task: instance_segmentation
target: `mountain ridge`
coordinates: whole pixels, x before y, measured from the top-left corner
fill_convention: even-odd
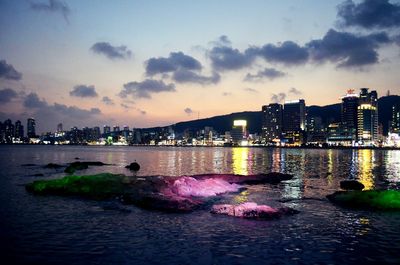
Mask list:
[[[248,129],[250,133],[261,133],[262,119],[262,111],[244,111],[242,112],[238,112],[194,120],[184,121],[169,125],[147,128],[143,128],[144,131],[164,130],[171,126],[174,129],[175,133],[182,133],[186,130],[195,131],[202,130],[205,126],[213,127],[213,129],[220,133],[231,130],[233,124],[233,120],[240,119],[247,119]],[[341,103],[332,104],[323,106],[312,105],[306,107],[307,115],[316,117],[317,116],[321,117],[323,123],[326,127],[329,123],[336,122],[340,122],[341,110]],[[392,106],[396,103],[400,104],[400,96],[396,95],[389,96],[384,96],[378,99],[378,103],[379,115],[378,120],[383,126],[383,132],[385,136],[387,134],[392,113]]]

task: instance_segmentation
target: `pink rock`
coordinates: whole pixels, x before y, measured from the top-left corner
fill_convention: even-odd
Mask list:
[[[231,184],[224,180],[217,178],[210,178],[198,180],[192,177],[183,176],[179,178],[174,181],[171,187],[171,191],[175,193],[180,196],[191,197],[191,196],[200,197],[205,197],[216,196],[216,195],[228,192],[236,192],[242,187],[237,184]]]

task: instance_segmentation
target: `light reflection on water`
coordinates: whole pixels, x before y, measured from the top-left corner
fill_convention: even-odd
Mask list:
[[[122,147],[90,147],[0,146],[0,156],[4,158],[0,167],[0,198],[2,218],[0,225],[0,237],[9,253],[14,253],[26,263],[89,264],[204,264],[216,264],[249,263],[253,264],[284,263],[320,264],[343,263],[364,264],[378,262],[395,264],[399,262],[400,244],[400,215],[396,213],[385,213],[347,210],[332,205],[325,199],[326,195],[338,190],[340,181],[344,179],[358,179],[368,188],[389,188],[398,189],[400,180],[400,151],[372,150],[335,150],[244,148],[144,148]],[[63,164],[74,161],[75,156],[84,161],[97,160],[113,165],[101,167],[90,167],[81,174],[89,174],[107,171],[116,173],[131,174],[124,166],[135,160],[142,166],[137,175],[168,175],[172,176],[213,173],[255,174],[259,173],[278,172],[293,174],[295,178],[277,185],[255,185],[237,194],[228,194],[215,202],[238,203],[250,201],[277,207],[295,207],[301,214],[267,222],[252,221],[212,215],[205,209],[186,215],[170,214],[148,211],[114,202],[87,201],[74,198],[32,196],[24,191],[23,184],[39,178],[31,176],[36,173],[43,173],[42,179],[65,176],[62,171],[37,167],[20,167],[27,162],[43,165],[51,162]],[[281,199],[295,199],[287,202]]]

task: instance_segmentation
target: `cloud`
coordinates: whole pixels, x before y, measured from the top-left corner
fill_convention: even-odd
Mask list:
[[[308,43],[307,46],[309,48],[312,60],[317,63],[323,63],[329,61],[333,63],[337,63],[339,67],[359,67],[372,64],[377,63],[379,56],[377,50],[381,45],[390,43],[389,37],[384,32],[361,36],[346,32],[338,32],[332,29],[331,28],[321,40],[314,40]]]
[[[127,110],[130,108],[127,104],[121,103],[120,106]]]
[[[233,94],[230,92],[223,92],[222,95],[225,96],[230,96]]]
[[[301,95],[302,93],[302,92],[294,87],[292,87],[291,89],[290,87],[289,94],[297,95]]]
[[[24,107],[33,109],[42,108],[48,107],[48,106],[47,102],[43,99],[40,99],[36,93],[29,93],[25,98],[23,103]]]
[[[214,46],[226,46],[231,47],[232,43],[226,35],[222,35],[215,41],[210,42],[211,45]]]
[[[183,69],[178,69],[180,70],[175,71],[172,76],[173,80],[179,83],[197,83],[203,85],[211,84],[215,84],[219,82],[220,80],[220,76],[219,74],[215,72],[210,76],[204,76],[192,71]]]
[[[8,63],[4,60],[0,60],[0,79],[19,80],[23,79],[22,78],[22,74],[15,69],[11,64],[6,64]]]
[[[245,52],[241,52],[237,49],[232,48],[227,46],[215,46],[208,52],[208,56],[211,60],[212,65],[215,70],[223,71],[230,70],[238,70],[251,65],[255,57],[250,53]]]
[[[105,96],[102,98],[102,102],[106,104],[107,105],[115,105],[115,104],[112,99],[107,96]]]
[[[65,2],[57,0],[49,0],[48,3],[39,3],[35,2],[30,4],[31,9],[38,11],[42,11],[49,12],[59,13],[63,16],[67,23],[69,22],[68,17],[71,11],[67,4]]]
[[[174,83],[166,84],[161,80],[145,79],[147,80],[145,80],[141,82],[135,82],[137,81],[127,83],[123,85],[123,88],[119,94],[120,97],[125,98],[129,95],[140,98],[151,98],[151,94],[155,93],[166,92],[172,92],[176,91],[175,87]]]
[[[190,108],[188,107],[184,109],[184,112],[189,115],[191,115],[193,112],[194,111]]]
[[[299,46],[298,44],[292,41],[286,41],[277,45],[271,44],[267,44],[261,47],[262,48],[256,47],[252,47],[246,50],[247,54],[259,56],[263,58],[268,62],[273,63],[279,63],[290,66],[291,65],[298,65],[303,64],[307,62],[309,56],[307,48]]]
[[[70,96],[81,97],[81,98],[96,97],[98,96],[97,91],[96,93],[95,88],[93,85],[89,86],[85,85],[78,85],[74,87],[72,91],[69,92]]]
[[[259,81],[265,78],[272,80],[273,80],[277,78],[286,76],[287,74],[281,71],[277,70],[273,68],[264,68],[266,69],[257,72],[257,74],[251,74],[249,73],[245,76],[244,81]]]
[[[279,103],[285,100],[286,96],[286,94],[284,93],[280,93],[276,94],[272,94],[271,98],[271,102],[274,103]]]
[[[389,0],[364,0],[357,4],[351,0],[347,0],[338,6],[338,24],[344,27],[353,26],[360,27],[368,29],[379,28],[381,29],[399,27],[400,25],[400,5],[395,3],[390,3]]]
[[[123,45],[119,46],[114,46],[107,42],[97,42],[89,49],[91,50],[95,53],[104,55],[108,58],[112,60],[117,59],[128,59],[131,57],[132,53],[127,47]]]
[[[9,88],[5,88],[5,89],[0,90],[0,103],[2,103],[2,104],[10,102],[12,99],[18,97],[18,94],[13,89]]]
[[[252,93],[259,93],[259,91],[255,89],[251,88],[244,88],[244,90]]]
[[[23,104],[25,108],[34,110],[39,111],[44,114],[44,116],[54,112],[60,114],[67,117],[80,119],[81,118],[88,118],[94,115],[102,114],[101,113],[100,109],[96,108],[92,108],[89,110],[79,108],[75,106],[68,106],[64,104],[55,103],[52,105],[48,104],[46,100],[42,99],[35,93],[30,93],[24,98]]]
[[[201,70],[202,66],[200,62],[194,58],[185,54],[181,52],[171,52],[167,58],[163,57],[155,58],[151,58],[145,62],[146,68],[146,73],[148,76],[152,76],[156,74],[161,74],[166,73],[173,72],[180,69],[187,70]]]

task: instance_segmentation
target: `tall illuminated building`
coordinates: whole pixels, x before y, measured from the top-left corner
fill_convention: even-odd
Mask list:
[[[391,128],[391,133],[395,133],[400,134],[400,103],[398,103],[392,106],[392,111]]]
[[[303,143],[303,139],[305,130],[306,114],[306,110],[305,103],[304,99],[298,99],[300,100],[286,101],[284,105],[283,116],[283,131],[284,137],[288,144],[299,145]]]
[[[346,95],[342,97],[341,112],[341,123],[343,134],[343,139],[350,141],[355,141],[357,138],[358,116],[358,112],[359,98],[358,94],[354,93],[354,89],[349,89]]]
[[[245,140],[246,142],[247,138],[247,121],[245,120],[234,120],[233,126],[231,132],[232,141],[234,145],[242,145]]]
[[[262,135],[266,142],[279,141],[281,137],[282,133],[283,106],[280,104],[276,103],[272,103],[272,104],[262,106]]]
[[[28,118],[27,121],[27,137],[30,138],[36,138],[36,126],[35,119],[33,118]]]
[[[368,92],[368,88],[362,88],[360,94],[359,98],[359,102],[357,110],[357,140],[360,144],[365,145],[374,145],[378,139],[378,115],[377,96],[377,92],[375,91]]]

